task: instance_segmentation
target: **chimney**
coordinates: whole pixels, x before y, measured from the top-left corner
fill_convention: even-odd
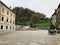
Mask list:
[[[10,6],[9,8],[11,9],[13,7]]]

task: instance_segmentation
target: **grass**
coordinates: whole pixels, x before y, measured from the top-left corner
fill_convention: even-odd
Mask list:
[[[36,26],[41,27],[50,27],[51,23],[50,21],[44,22],[44,21],[39,23],[33,24],[33,27],[38,27]]]
[[[34,24],[33,22],[32,27],[37,27],[35,26],[41,27],[50,26],[51,25],[51,21],[47,20],[49,21],[41,20],[43,21],[40,21]],[[18,22],[19,24],[23,24],[30,25],[31,22],[29,21],[25,21],[27,22]]]
[[[39,26],[48,26],[52,25],[48,22],[47,23],[43,23],[37,25]]]

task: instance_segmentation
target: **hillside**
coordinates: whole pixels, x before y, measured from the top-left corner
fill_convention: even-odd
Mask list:
[[[11,10],[16,14],[16,25],[28,25],[33,24],[33,26],[37,25],[38,26],[46,26],[50,25],[50,21],[46,21],[51,19],[45,18],[47,17],[43,14],[38,12],[35,12],[27,8],[20,7],[16,7]]]

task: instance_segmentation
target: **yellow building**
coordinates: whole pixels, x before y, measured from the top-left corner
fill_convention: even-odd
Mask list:
[[[0,1],[0,31],[13,30],[15,30],[15,15],[11,10],[10,8],[6,6],[3,2]]]

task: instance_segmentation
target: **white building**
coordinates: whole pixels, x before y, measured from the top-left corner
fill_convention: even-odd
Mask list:
[[[15,30],[15,15],[11,10],[10,8],[6,6],[3,2],[0,1],[0,30],[4,31],[7,30]]]

